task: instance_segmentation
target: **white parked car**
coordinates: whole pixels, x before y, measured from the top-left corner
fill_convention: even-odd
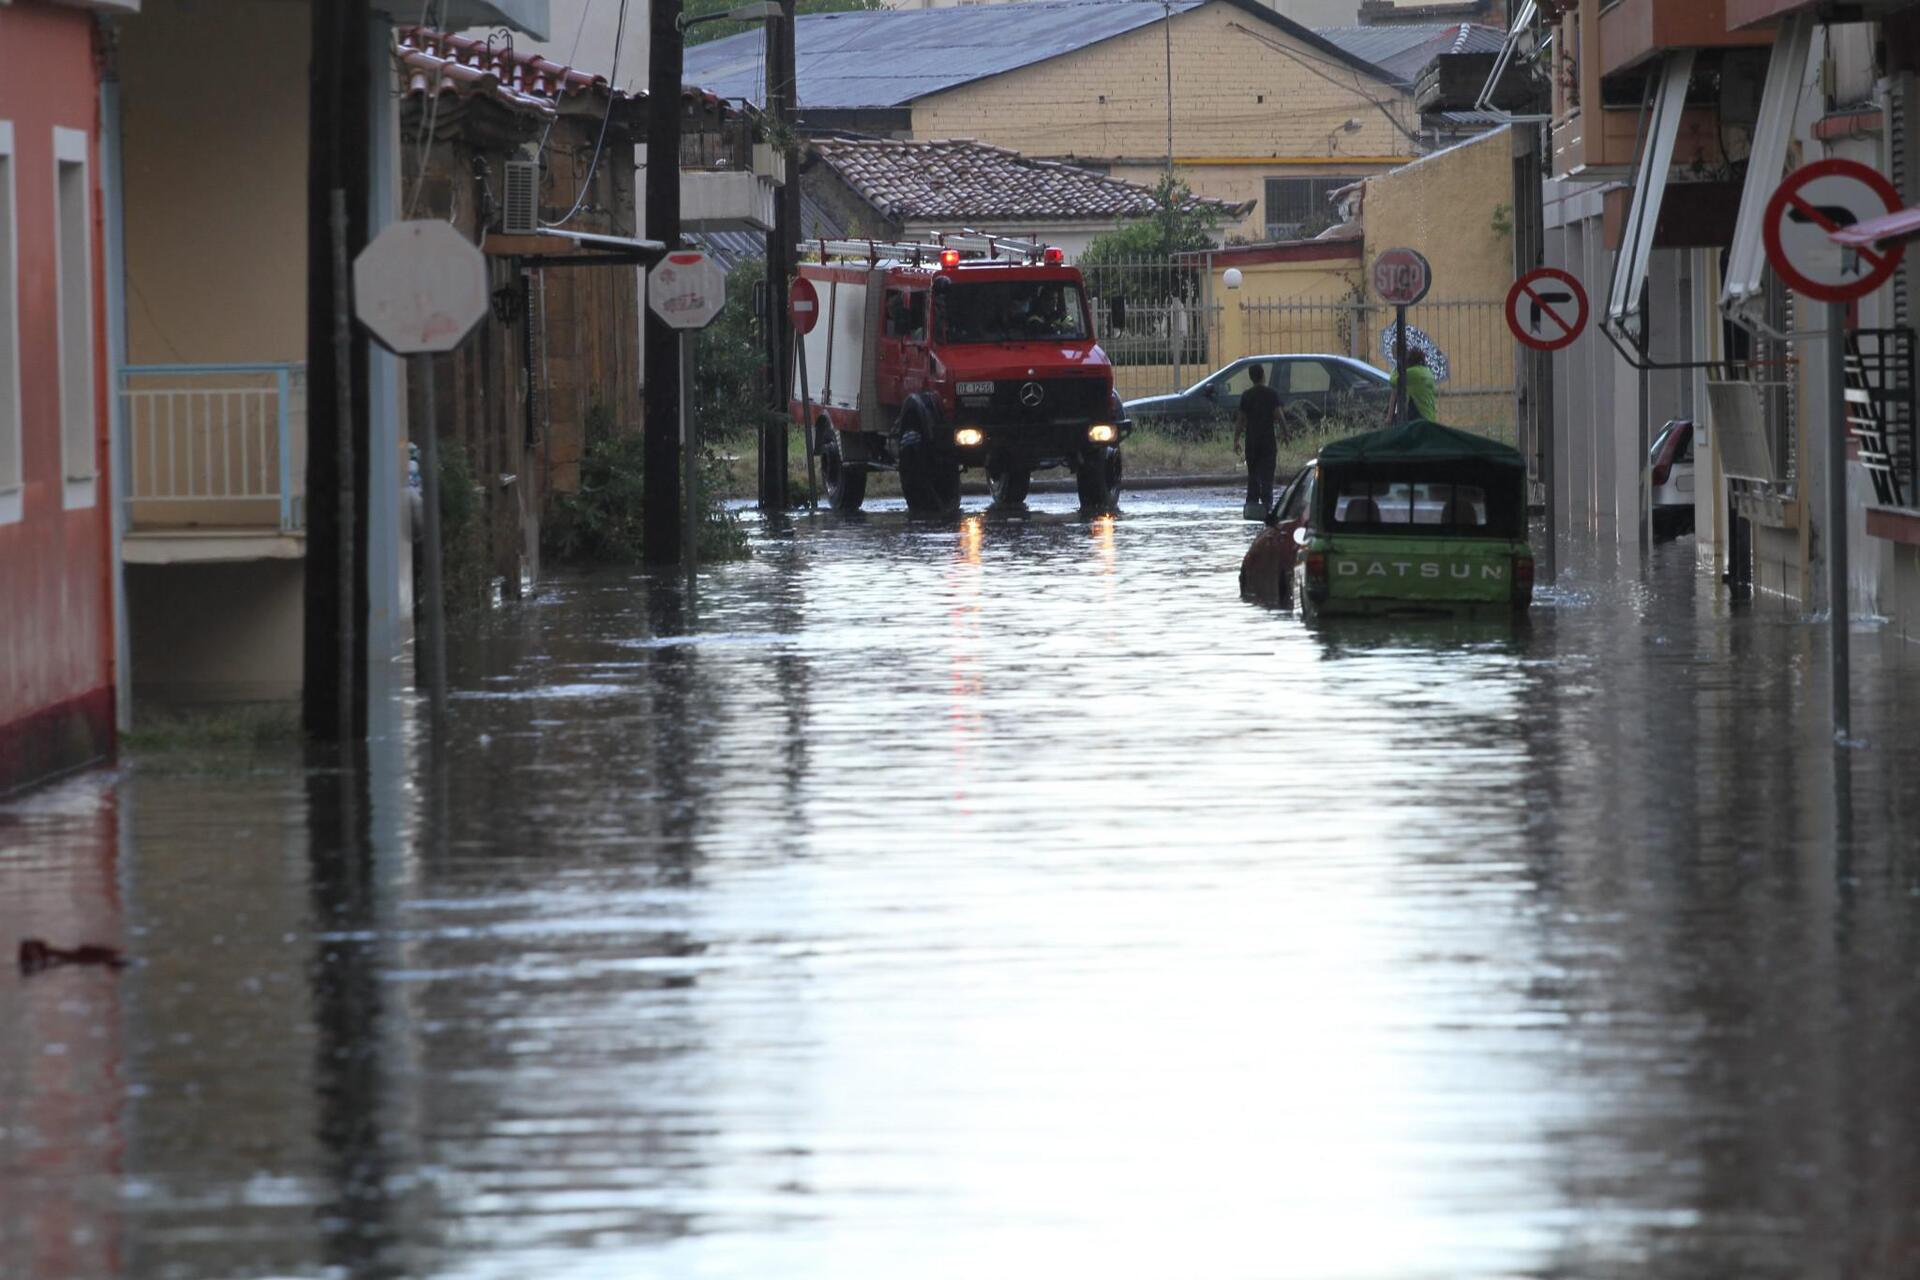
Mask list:
[[[1694,530],[1694,423],[1690,420],[1674,420],[1668,422],[1654,439],[1649,450],[1652,517],[1655,535],[1662,537],[1674,537]]]

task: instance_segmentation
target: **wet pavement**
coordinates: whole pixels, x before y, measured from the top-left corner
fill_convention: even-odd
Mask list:
[[[1209,1277],[1902,1277],[1920,1274],[1920,737],[1920,652],[1868,625],[1855,632],[1857,750],[1830,746],[1823,627],[1768,605],[1732,609],[1693,568],[1690,540],[1661,548],[1650,574],[1582,563],[1542,596],[1529,625],[1329,624],[1317,630],[1237,599],[1237,494],[1134,494],[1120,519],[1077,519],[1067,498],[1036,498],[1031,516],[910,524],[896,509],[759,538],[752,562],[705,571],[692,609],[678,584],[623,572],[563,577],[456,648],[448,750],[431,759],[408,718],[373,748],[367,776],[306,764],[293,747],[166,753],[0,803],[0,945],[28,936],[125,944],[135,967],[0,974],[0,1273],[8,1277]]]

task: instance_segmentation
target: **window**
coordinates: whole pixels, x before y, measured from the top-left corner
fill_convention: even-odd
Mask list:
[[[1294,360],[1283,362],[1281,367],[1288,384],[1283,388],[1275,388],[1289,395],[1324,396],[1331,388],[1331,379],[1327,368],[1322,362],[1311,360]]]
[[[1235,403],[1252,385],[1251,370],[1257,366],[1265,367],[1267,362],[1250,360],[1232,367],[1216,378],[1214,385],[1217,389],[1216,396]],[[1269,378],[1267,385],[1271,385],[1271,368],[1266,368]]]
[[[916,341],[924,341],[927,296],[923,291],[889,290],[887,298],[887,336]]]
[[[90,187],[88,169],[88,135],[82,130],[54,128],[56,260],[60,413],[65,505],[70,508],[92,506],[97,499],[96,419],[92,309]]]
[[[22,413],[18,335],[18,301],[16,195],[13,164],[14,138],[12,123],[0,120],[0,524],[22,519]]]
[[[1331,203],[1331,194],[1354,181],[1349,178],[1269,178],[1265,180],[1266,202],[1266,234],[1269,239],[1307,238],[1336,224],[1337,219]]]
[[[946,292],[942,306],[945,315],[947,340],[957,343],[978,343],[1031,340],[1082,340],[1088,336],[1084,306],[1078,285],[1058,280],[1011,280],[955,284]]]

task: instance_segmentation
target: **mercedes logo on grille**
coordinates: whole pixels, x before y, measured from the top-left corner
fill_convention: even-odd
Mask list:
[[[1045,396],[1044,388],[1037,382],[1030,381],[1023,384],[1019,394],[1020,402],[1026,407],[1030,408],[1039,407]]]

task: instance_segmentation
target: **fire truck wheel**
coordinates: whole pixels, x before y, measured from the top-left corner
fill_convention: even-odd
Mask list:
[[[1114,495],[1111,482],[1117,475],[1117,451],[1110,446],[1092,452],[1082,459],[1076,474],[1077,490],[1082,511],[1088,513],[1103,513],[1111,508]]]
[[[999,461],[989,467],[988,476],[992,502],[997,505],[1018,506],[1025,502],[1030,491],[1031,473],[1029,469]]]
[[[916,515],[945,516],[958,509],[960,494],[960,473],[956,465],[935,459],[917,439],[907,438],[899,448],[898,470],[902,489],[909,512]]]
[[[820,449],[820,460],[822,476],[831,509],[842,514],[858,512],[864,499],[867,476],[866,468],[846,463],[843,459],[838,431],[830,427],[825,430]]]

